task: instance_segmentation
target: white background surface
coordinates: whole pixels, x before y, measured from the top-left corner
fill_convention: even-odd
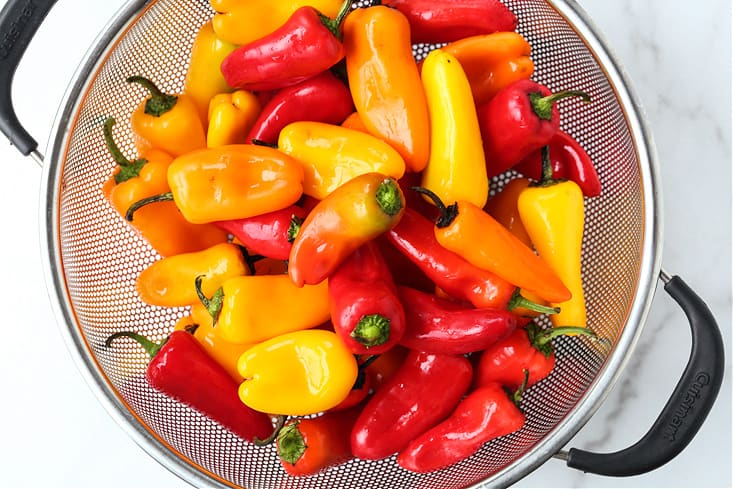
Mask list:
[[[717,404],[697,438],[675,461],[649,474],[622,480],[580,474],[551,459],[517,486],[528,487],[731,487],[731,123],[731,9],[729,0],[629,0],[625,1],[583,0],[579,2],[591,15],[624,65],[647,112],[659,154],[665,210],[663,267],[669,272],[680,274],[708,303],[723,329],[727,347],[727,376]],[[186,487],[186,483],[169,473],[131,440],[102,407],[83,380],[66,349],[47,295],[39,246],[39,196],[42,171],[29,158],[23,158],[1,138],[0,150],[3,172],[0,183],[2,217],[1,290],[3,333],[0,348],[0,487]],[[658,293],[635,356],[605,404],[568,447],[607,451],[619,450],[639,439],[657,415],[681,373],[689,351],[689,331],[676,305],[664,293]],[[17,73],[14,94],[18,115],[44,149],[62,95],[86,49],[123,1],[61,0],[51,13]]]

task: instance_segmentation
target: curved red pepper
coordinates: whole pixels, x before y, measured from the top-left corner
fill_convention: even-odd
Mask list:
[[[602,188],[598,174],[591,158],[577,140],[559,129],[549,142],[549,154],[553,170],[552,178],[556,180],[565,179],[571,180],[578,184],[585,196],[592,197],[600,195]],[[538,181],[542,180],[542,148],[531,153],[512,168],[527,177]]]
[[[586,102],[590,100],[586,93],[578,91],[567,91],[552,93],[547,87],[531,80],[522,79],[514,82],[501,90],[488,102],[478,107],[477,111],[484,147],[488,176],[492,177],[500,174],[511,168],[532,152],[536,151],[547,145],[558,130],[560,115],[555,102],[563,98],[574,96],[580,97]]]
[[[264,413],[253,410],[241,402],[238,393],[238,385],[222,366],[213,360],[189,331],[176,329],[162,344],[157,344],[136,333],[124,331],[113,334],[106,341],[105,346],[109,347],[112,341],[123,336],[131,337],[140,343],[152,358],[146,370],[146,379],[153,388],[195,409],[247,441],[261,440],[270,436],[273,430],[271,419]]]
[[[503,310],[484,308],[471,308],[439,297],[406,287],[398,287],[399,295],[402,302],[407,320],[407,326],[400,343],[409,348],[432,353],[463,354],[484,350],[511,333],[516,326],[516,319],[513,313]]]
[[[423,352],[409,351],[398,371],[381,386],[367,402],[355,424],[351,433],[351,448],[353,455],[359,458],[372,460],[385,458],[403,449],[414,438],[436,424],[452,411],[466,391],[472,379],[472,368],[470,363],[465,357],[456,355],[429,354]]]
[[[250,252],[278,260],[287,260],[292,246],[293,236],[299,225],[306,216],[306,211],[300,207],[294,205],[280,210],[248,218],[215,222],[216,226],[230,233],[240,241]]]
[[[525,416],[499,384],[494,383],[475,390],[468,394],[448,418],[414,439],[397,457],[397,463],[402,467],[413,472],[424,473],[442,469],[473,455],[483,444],[493,439],[510,434],[520,429],[525,424]]]
[[[339,62],[344,57],[344,49],[338,36],[341,20],[350,10],[351,1],[347,0],[338,17],[334,20],[326,18],[313,7],[305,6],[296,10],[283,25],[268,35],[236,49],[225,58],[221,66],[221,71],[227,84],[234,88],[256,91],[273,90],[296,84],[327,70]]]
[[[331,318],[335,331],[345,345],[356,354],[378,354],[388,350],[400,341],[405,330],[405,314],[389,269],[377,246],[373,241],[369,241],[352,253],[330,276],[328,287]]]
[[[533,322],[528,324],[526,328],[518,328],[510,335],[482,352],[476,367],[474,382],[474,386],[483,386],[497,383],[509,389],[516,389],[523,384],[526,369],[529,373],[526,385],[528,387],[547,377],[553,369],[555,364],[555,355],[551,340],[557,336],[569,334],[581,334],[589,336],[595,336],[590,329],[575,327],[565,327],[551,328],[544,330]]]
[[[518,22],[516,15],[498,0],[384,0],[383,4],[397,9],[408,18],[411,30],[411,39],[413,43],[437,43],[450,42],[472,36],[502,31],[514,31]]]
[[[254,123],[245,140],[249,142],[256,140],[269,144],[276,144],[281,130],[290,123],[304,120],[334,124],[340,124],[355,110],[351,94],[347,86],[328,70],[322,73],[295,85],[281,89],[275,93],[263,107],[257,119]]]

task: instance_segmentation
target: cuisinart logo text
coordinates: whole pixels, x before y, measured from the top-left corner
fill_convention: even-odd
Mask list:
[[[684,419],[689,411],[693,409],[694,405],[701,395],[701,390],[710,383],[710,376],[704,372],[699,372],[685,394],[682,401],[674,412],[671,419],[665,428],[663,436],[670,442],[675,441],[677,432],[680,426],[684,423]]]
[[[29,20],[32,16],[35,10],[35,6],[29,2],[25,7],[21,9],[19,16],[9,24],[8,30],[0,41],[0,59],[5,59],[10,55],[16,42],[25,28]]]

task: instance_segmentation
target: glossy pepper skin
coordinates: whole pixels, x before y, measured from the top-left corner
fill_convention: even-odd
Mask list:
[[[335,125],[309,121],[300,121],[289,124],[281,130],[278,141],[278,149],[303,164],[304,173],[303,192],[307,195],[322,200],[339,187],[355,177],[368,173],[378,173],[396,179],[401,178],[405,171],[405,163],[401,155],[385,142],[369,134]]]
[[[295,233],[306,216],[306,210],[299,206],[293,205],[279,210],[246,218],[214,222],[216,226],[230,233],[236,238],[252,253],[279,260],[288,260]]]
[[[349,85],[357,112],[368,131],[393,146],[403,157],[409,171],[422,171],[427,164],[430,150],[430,133],[427,103],[419,72],[413,57],[410,39],[410,27],[406,17],[397,10],[383,5],[355,10],[348,15],[343,26],[343,40]]]
[[[477,108],[489,177],[494,177],[513,167],[529,154],[547,145],[558,130],[560,117],[556,102],[565,97],[580,97],[586,102],[590,101],[589,96],[581,91],[565,91],[553,93],[545,86],[531,80],[521,79],[505,87],[488,102]]]
[[[201,122],[206,123],[208,119],[210,100],[217,95],[230,92],[234,90],[225,82],[220,70],[220,65],[224,58],[234,50],[237,46],[218,37],[214,31],[212,22],[209,21],[202,25],[197,33],[192,46],[188,69],[185,76],[183,93],[191,99],[197,108]]]
[[[282,466],[289,475],[296,476],[305,476],[318,473],[329,467],[343,463],[353,458],[351,453],[349,436],[352,427],[360,411],[359,407],[341,411],[331,411],[313,418],[293,419],[287,422],[277,435],[277,453]]]
[[[372,460],[382,459],[402,450],[416,437],[439,422],[453,410],[470,385],[472,374],[471,364],[465,357],[457,355],[429,354],[422,352],[410,351],[396,373],[381,386],[367,402],[354,425],[351,434],[351,448],[353,455],[361,459]]]
[[[562,335],[581,335],[595,337],[592,331],[586,328],[565,327],[542,329],[538,324],[531,322],[524,328],[517,328],[508,336],[482,352],[475,367],[474,386],[484,386],[497,383],[511,390],[516,390],[523,384],[525,376],[524,370],[528,372],[526,387],[530,387],[548,376],[553,370],[555,363],[555,355],[551,340]]]
[[[405,330],[405,313],[390,271],[376,244],[371,240],[355,250],[333,273],[329,278],[329,299],[332,323],[335,331],[347,347],[355,354],[367,354],[376,355],[388,350],[400,341]]]
[[[493,439],[510,434],[522,428],[525,422],[525,416],[499,384],[495,383],[475,389],[467,395],[448,418],[415,438],[397,457],[398,465],[413,472],[424,473],[436,471],[454,464],[471,456],[485,443]]]
[[[407,320],[405,332],[400,342],[404,346],[412,349],[431,353],[454,354],[465,354],[483,350],[510,334],[516,328],[516,318],[511,312],[504,310],[470,307],[423,292],[402,285],[399,289],[399,296],[404,307]]]
[[[207,146],[209,148],[245,143],[247,133],[253,125],[261,110],[261,105],[259,99],[254,93],[243,90],[238,90],[232,93],[217,94],[211,98],[208,113]]]
[[[440,48],[458,59],[465,72],[470,84],[476,105],[480,106],[488,102],[503,88],[520,79],[529,79],[534,72],[534,64],[530,57],[531,47],[528,41],[522,36],[515,32],[498,32],[490,34],[474,36],[463,38]]]
[[[586,326],[586,307],[583,287],[581,258],[584,226],[584,200],[582,190],[575,182],[568,180],[560,182],[552,180],[549,156],[545,150],[546,159],[544,179],[538,184],[530,186],[519,195],[517,206],[523,224],[539,255],[552,269],[573,295],[565,301],[552,301],[554,305],[560,308],[560,313],[549,315],[554,326]]]
[[[489,199],[484,209],[502,225],[519,239],[527,246],[532,246],[532,242],[522,223],[517,206],[517,203],[520,193],[530,185],[531,181],[526,178],[512,178],[502,189]]]
[[[229,0],[210,0],[210,5],[216,13],[212,20],[213,29],[218,37],[226,42],[237,45],[244,45],[270,34],[285,23],[296,10],[304,6],[311,6],[327,16],[332,17],[336,16],[342,4],[342,0]]]
[[[333,332],[314,329],[280,335],[252,347],[241,356],[239,362],[239,372],[246,380],[240,385],[239,394],[241,401],[258,411],[293,416],[305,416],[325,411],[337,405],[347,397],[357,377],[358,369],[354,355],[347,349]]]
[[[288,271],[291,279],[298,286],[321,283],[352,253],[359,247],[395,226],[403,215],[405,207],[404,196],[397,182],[392,178],[376,173],[367,173],[350,180],[335,190],[315,206],[302,225],[296,237],[290,254]]]
[[[237,394],[237,384],[224,369],[207,354],[191,333],[180,330],[174,332],[161,344],[157,344],[138,334],[126,331],[115,333],[106,340],[105,346],[110,347],[112,342],[118,338],[125,336],[133,338],[141,344],[152,358],[146,370],[146,379],[153,388],[195,409],[223,426],[238,436],[248,441],[269,436],[272,431],[272,424],[268,415],[251,409],[241,402]]]
[[[313,7],[305,6],[296,10],[284,24],[271,33],[236,49],[223,60],[221,67],[221,71],[227,83],[232,87],[258,91],[274,90],[294,85],[317,75],[337,64],[344,56],[344,48],[339,38],[341,22],[350,8],[351,0],[346,0],[336,19],[324,19],[321,13]]]
[[[207,278],[203,279],[202,288],[205,294],[212,294],[220,287],[221,283],[229,278],[249,274],[240,246],[228,243],[220,243],[204,250],[188,253],[184,253],[164,258],[153,263],[142,271],[136,279],[136,290],[141,300],[148,304],[166,307],[184,307],[198,301],[195,284],[196,277],[203,275]]]
[[[494,273],[511,284],[535,294],[548,302],[561,302],[571,298],[571,293],[552,268],[531,249],[482,209],[468,202],[457,202],[447,207],[435,196],[428,191],[426,195],[433,195],[435,202],[441,210],[441,216],[434,227],[435,236],[440,245],[462,257],[474,266]],[[426,193],[423,188],[421,192]]]
[[[195,102],[184,94],[174,95],[164,94],[152,81],[140,76],[128,77],[127,82],[141,85],[149,94],[132,114],[130,118],[130,125],[135,136],[138,149],[142,151],[152,148],[157,148],[175,157],[206,146],[206,137],[204,127]]]
[[[445,201],[452,202],[458,200],[468,201],[480,207],[485,205],[489,192],[489,182],[486,171],[486,164],[479,125],[472,93],[466,74],[457,59],[447,52],[438,49],[430,52],[422,65],[422,80],[429,109],[431,141],[430,145],[431,149],[428,165],[423,171],[422,186],[431,190]]]
[[[226,341],[237,344],[255,343],[267,340],[279,335],[315,327],[329,320],[328,287],[327,280],[320,284],[301,287],[296,287],[285,274],[279,275],[245,276],[235,277],[224,281],[219,289],[209,298],[202,293],[200,299],[210,312],[219,335]]]
[[[106,119],[104,126],[104,135],[109,151],[116,163],[112,176],[106,181],[102,189],[105,197],[119,214],[124,216],[131,205],[140,200],[170,191],[166,176],[173,157],[159,150],[149,150],[132,162],[122,154],[114,140],[112,130],[116,120],[110,117]],[[144,239],[163,257],[202,250],[227,240],[226,233],[212,226],[192,224],[183,218],[173,202],[163,202],[140,209],[132,228]]]
[[[259,141],[269,144],[276,144],[281,130],[290,123],[305,120],[330,124],[339,124],[347,118],[353,111],[354,107],[350,92],[346,85],[329,71],[324,72],[297,84],[278,90],[264,106],[257,119],[246,136],[246,142]]]
[[[273,148],[242,144],[193,151],[177,158],[169,165],[167,177],[170,193],[139,202],[127,212],[128,221],[132,221],[137,210],[153,202],[173,200],[185,219],[190,222],[200,224],[226,220],[246,218],[278,210],[294,204],[302,195],[303,170],[298,162]]]
[[[503,4],[498,0],[385,0],[383,4],[397,9],[406,16],[410,24],[412,43],[427,43],[431,44],[449,42],[480,34],[488,34],[499,31],[514,31],[518,22],[516,16]]]
[[[549,142],[549,154],[553,170],[552,179],[557,180],[567,179],[576,183],[581,189],[584,196],[593,197],[600,195],[602,187],[599,177],[592,160],[576,139],[560,129]],[[542,149],[539,149],[526,157],[513,168],[525,176],[538,181],[542,179]]]

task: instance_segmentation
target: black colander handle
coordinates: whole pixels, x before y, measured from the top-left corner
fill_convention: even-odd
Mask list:
[[[12,100],[12,88],[15,72],[24,54],[27,47],[48,13],[57,0],[8,0],[0,12],[0,130],[9,138],[11,142],[25,157],[37,149],[38,144],[23,126],[17,118]]]
[[[678,276],[670,277],[663,273],[661,277],[665,282],[664,289],[682,308],[688,319],[692,334],[692,350],[687,366],[672,395],[648,433],[635,444],[627,448],[613,453],[601,454],[573,448],[567,452],[566,461],[568,466],[586,472],[609,476],[632,476],[649,472],[669,462],[687,446],[696,434],[713,406],[722,383],[724,372],[724,348],[720,329],[705,302]]]

